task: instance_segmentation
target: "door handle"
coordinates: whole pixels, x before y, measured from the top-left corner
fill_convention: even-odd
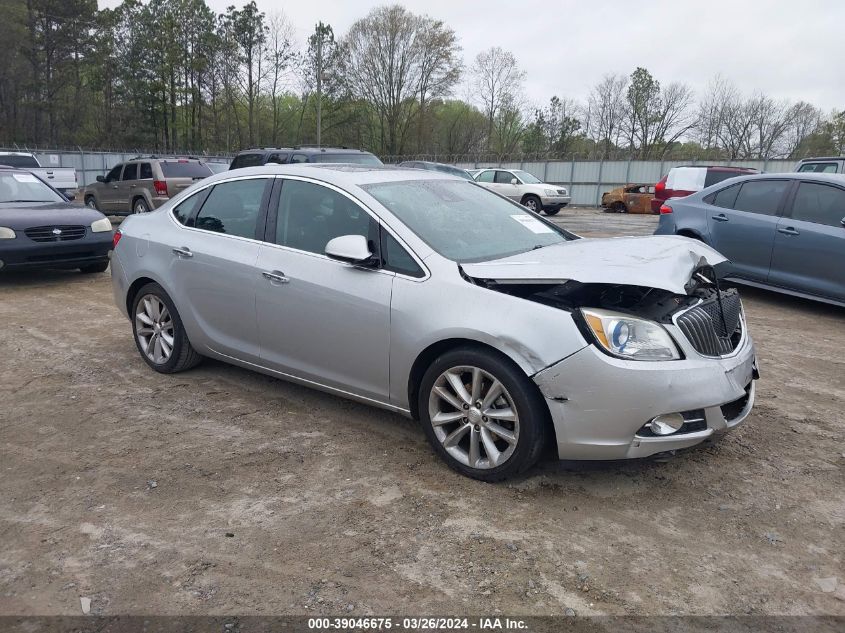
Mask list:
[[[724,214],[717,214],[719,215],[715,215],[711,216],[713,220],[720,222],[724,222],[729,221],[729,218]]]
[[[779,228],[778,231],[779,232],[786,235],[798,235],[801,233],[792,227],[787,227],[785,228]]]
[[[262,272],[262,276],[272,282],[279,283],[289,283],[289,278],[285,276],[283,272],[277,270],[275,271],[266,271]]]
[[[137,187],[137,185],[134,184],[129,186],[131,187],[129,188],[133,189]]]
[[[174,248],[173,247],[172,252],[181,258],[189,258],[193,257],[193,254],[189,248],[186,247]]]
[[[113,185],[112,188],[114,189],[118,189],[118,185]]]

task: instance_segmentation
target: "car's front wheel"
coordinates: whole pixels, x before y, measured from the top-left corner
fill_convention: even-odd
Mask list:
[[[522,203],[525,207],[534,212],[539,213],[542,211],[542,204],[540,200],[537,196],[529,195],[523,198]]]
[[[419,405],[420,416],[427,438],[437,453],[453,469],[472,478],[487,481],[498,481],[525,471],[537,462],[545,445],[548,410],[536,388],[525,374],[513,362],[487,350],[475,348],[459,348],[439,356],[425,373],[420,386]]]
[[[162,287],[155,283],[150,283],[141,288],[133,301],[132,314],[133,333],[137,347],[146,363],[155,370],[162,373],[175,373],[189,369],[197,365],[202,358],[193,348],[188,338],[182,322],[174,304]]]

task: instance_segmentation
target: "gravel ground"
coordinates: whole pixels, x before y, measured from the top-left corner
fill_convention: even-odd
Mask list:
[[[844,310],[761,291],[743,291],[751,331],[757,342],[762,375],[756,409],[744,425],[721,440],[661,459],[600,463],[546,462],[519,480],[492,486],[457,476],[434,456],[417,424],[402,417],[215,362],[173,377],[152,373],[138,356],[127,322],[113,305],[108,274],[86,276],[65,272],[36,272],[0,276],[0,470],[0,614],[80,614],[83,597],[94,614],[551,614],[727,614],[845,614],[845,441],[845,363],[834,351],[845,348]],[[657,221],[654,216],[613,216],[594,210],[566,210],[555,220],[584,235],[649,234]]]

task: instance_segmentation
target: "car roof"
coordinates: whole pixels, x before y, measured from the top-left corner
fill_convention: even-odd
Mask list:
[[[825,156],[821,157],[812,157],[800,159],[800,163],[816,161],[830,161],[845,160],[845,156]]]
[[[758,170],[754,168],[737,166],[711,165],[681,165],[670,168],[673,169],[704,169],[725,172],[739,172],[756,173]]]
[[[243,150],[237,154],[254,153],[271,153],[280,151],[301,153],[306,154],[331,153],[368,154],[372,153],[362,149],[343,147],[310,147],[296,146],[294,147],[285,147],[273,148],[269,147],[259,148],[252,148]]]
[[[841,186],[845,185],[845,174],[826,174],[811,172],[787,172],[783,173],[763,173],[743,175],[728,179],[712,185],[705,190],[709,191],[715,188],[753,180],[780,180],[784,179],[808,181],[823,182]]]
[[[305,176],[344,188],[354,186],[363,186],[376,183],[416,180],[447,180],[468,182],[466,179],[443,172],[417,169],[395,166],[366,165],[347,163],[296,163],[283,165],[275,164],[266,164],[262,166],[249,167],[226,171],[207,178],[202,182],[214,182],[242,176],[254,175]]]

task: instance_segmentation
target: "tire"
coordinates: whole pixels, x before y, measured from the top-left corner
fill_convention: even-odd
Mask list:
[[[139,197],[133,201],[132,210],[134,214],[148,213],[150,210],[144,198]]]
[[[86,206],[95,210],[99,210],[97,204],[96,199],[93,195],[85,196],[84,202]]]
[[[560,208],[554,208],[546,209],[545,211],[546,215],[551,216],[557,215],[561,209],[563,207],[558,207]]]
[[[143,360],[154,370],[161,373],[175,373],[191,369],[201,362],[202,356],[195,351],[189,341],[182,322],[174,304],[162,287],[155,283],[149,283],[141,288],[133,298],[131,316],[134,340]],[[155,315],[155,304],[150,307],[144,303],[148,298],[151,302],[158,301],[160,319],[150,318]],[[139,315],[139,309],[151,323],[146,323]],[[148,329],[151,334],[145,335],[142,329],[139,335],[140,328]],[[167,347],[171,348],[168,356],[164,353]],[[166,317],[160,306],[166,307]],[[160,341],[159,346],[155,344],[157,337]],[[156,328],[156,320],[160,326]],[[171,340],[167,340],[168,333]]]
[[[620,213],[626,213],[627,209],[626,205],[622,202],[617,202],[615,203],[614,203],[612,208],[613,212]]]
[[[461,347],[447,352],[435,359],[422,378],[419,391],[418,409],[425,434],[436,453],[454,470],[468,477],[489,482],[501,481],[525,471],[538,462],[546,443],[549,426],[549,412],[536,387],[518,366],[508,359],[488,350],[472,347]],[[476,375],[479,379],[476,404],[468,404],[467,399],[472,400],[472,384]],[[451,374],[458,384],[463,386],[463,396],[455,389],[447,374]],[[493,386],[497,380],[505,390],[498,396]],[[515,409],[515,420],[508,420],[505,411]],[[493,400],[478,407],[479,401],[491,396]],[[491,411],[503,411],[503,418],[490,415]],[[439,416],[443,421],[433,423]],[[487,447],[491,441],[493,450]]]
[[[80,271],[85,274],[102,273],[106,271],[109,265],[109,261],[107,261],[80,267]]]
[[[521,204],[530,210],[535,212],[539,214],[542,210],[542,204],[540,198],[534,195],[526,195],[522,200]]]

